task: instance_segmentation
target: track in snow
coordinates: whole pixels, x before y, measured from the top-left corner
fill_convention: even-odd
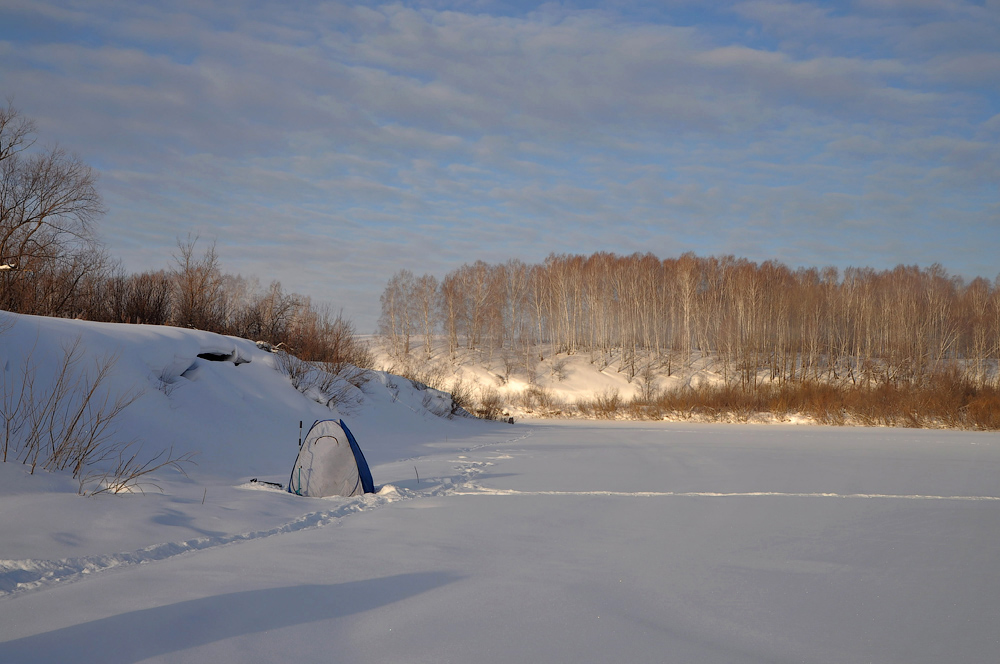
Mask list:
[[[850,499],[897,499],[920,500],[973,501],[1000,501],[1000,496],[950,496],[907,494],[848,494],[826,493],[770,492],[655,492],[639,491],[631,492],[609,491],[523,491],[516,490],[486,488],[476,485],[467,485],[468,490],[453,490],[450,495],[475,496],[594,496],[623,497],[697,497],[720,498],[757,497],[829,498]]]
[[[183,541],[162,543],[132,551],[54,560],[33,559],[11,560],[0,559],[0,599],[51,586],[59,583],[75,581],[96,573],[164,560],[180,555],[330,525],[349,515],[379,508],[391,503],[422,497],[452,495],[491,465],[493,461],[473,461],[458,459],[456,469],[459,475],[424,491],[414,491],[389,484],[379,487],[379,493],[356,497],[332,509],[307,513],[285,524],[268,529],[243,533],[201,537]],[[462,454],[522,440],[534,433],[530,430],[523,435],[511,439],[481,444],[458,450]],[[240,487],[252,490],[273,490],[247,484]]]

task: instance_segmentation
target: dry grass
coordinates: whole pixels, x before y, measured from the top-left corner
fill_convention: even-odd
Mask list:
[[[815,382],[789,383],[781,385],[762,385],[750,390],[730,385],[668,391],[649,399],[637,398],[627,401],[620,399],[616,393],[606,393],[591,400],[576,403],[580,416],[597,418],[662,419],[687,419],[746,422],[757,419],[804,417],[821,424],[965,429],[970,430],[1000,430],[1000,390],[992,386],[978,386],[956,373],[941,373],[919,385],[883,384],[873,387]]]
[[[531,386],[519,394],[517,403],[525,412],[548,417],[559,416],[564,415],[565,405],[555,397],[551,391],[539,386]]]

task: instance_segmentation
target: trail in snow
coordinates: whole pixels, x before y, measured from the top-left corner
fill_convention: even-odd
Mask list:
[[[197,538],[180,542],[170,542],[153,545],[135,551],[57,560],[0,560],[0,597],[17,594],[30,590],[35,590],[60,582],[74,580],[94,573],[122,567],[162,560],[194,551],[200,551],[234,543],[250,541],[327,525],[347,515],[392,502],[393,498],[379,494],[372,498],[360,498],[331,510],[320,511],[306,514],[286,524],[270,529],[237,534]]]
[[[454,495],[488,467],[493,465],[493,461],[472,461],[458,458],[456,468],[459,472],[456,478],[446,478],[443,483],[422,491],[409,490],[389,484],[381,486],[378,493],[357,497],[332,509],[307,513],[288,523],[269,529],[236,534],[203,537],[177,542],[161,543],[133,551],[55,560],[24,559],[20,560],[0,560],[0,599],[64,582],[74,581],[99,572],[168,559],[183,554],[326,526],[352,514],[380,508],[390,503],[421,497]],[[458,450],[462,454],[519,441],[531,436],[533,432],[529,431],[515,438],[482,444]],[[247,483],[239,488],[260,491],[281,491]]]
[[[949,501],[1000,501],[1000,496],[951,496],[904,494],[859,494],[772,492],[653,492],[641,491],[631,492],[609,491],[524,491],[517,490],[485,488],[477,485],[466,485],[469,491],[452,491],[451,495],[474,496],[597,496],[622,497],[700,497],[719,498],[742,497],[788,497],[813,498],[870,499],[944,500]]]

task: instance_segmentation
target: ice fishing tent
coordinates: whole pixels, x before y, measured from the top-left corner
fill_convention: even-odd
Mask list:
[[[314,423],[303,440],[288,483],[288,492],[311,497],[340,496],[351,496],[374,492],[373,480],[366,461],[357,442],[343,420],[319,420]]]

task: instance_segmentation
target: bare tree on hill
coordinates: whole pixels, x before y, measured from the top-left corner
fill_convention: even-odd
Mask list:
[[[93,222],[104,210],[95,185],[97,177],[94,171],[75,156],[57,146],[36,150],[35,125],[9,102],[6,107],[0,107],[0,287],[0,307],[26,313],[60,314],[69,303],[86,275],[104,262],[95,238]]]

